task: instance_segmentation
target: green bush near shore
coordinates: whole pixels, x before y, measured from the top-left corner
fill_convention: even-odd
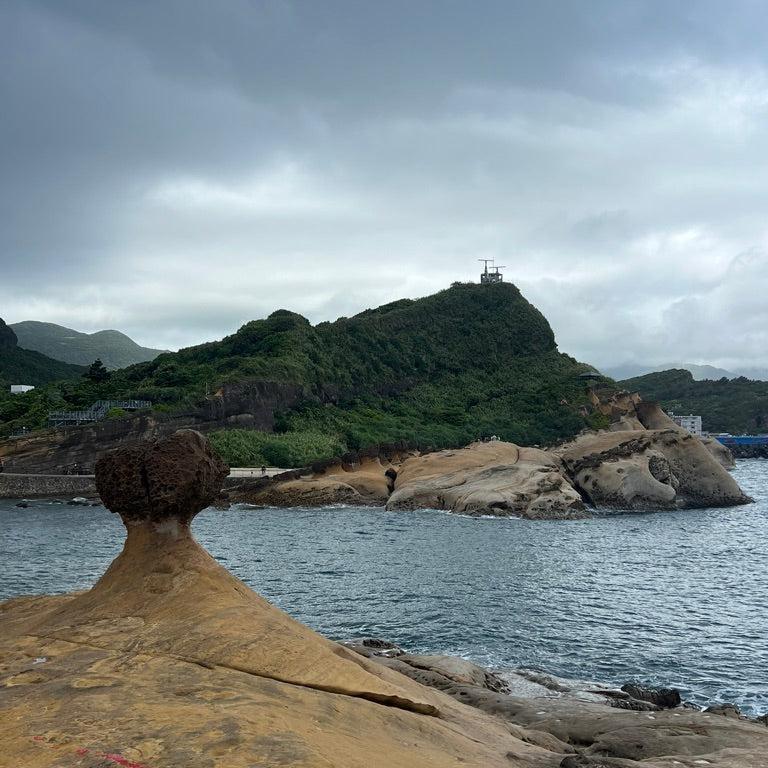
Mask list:
[[[334,457],[346,453],[346,445],[333,435],[310,431],[276,434],[251,430],[235,429],[212,432],[208,436],[213,448],[230,466],[241,467],[253,467],[268,466],[290,468],[307,466],[315,461]]]

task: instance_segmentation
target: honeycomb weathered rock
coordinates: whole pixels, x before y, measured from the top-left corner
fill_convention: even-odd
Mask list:
[[[200,511],[215,500],[228,473],[228,467],[212,450],[207,440],[197,431],[184,429],[164,439],[147,441],[130,447],[116,449],[98,460],[95,467],[97,489],[105,505],[112,511],[120,514],[124,521],[149,521],[157,522],[174,517],[187,524]]]

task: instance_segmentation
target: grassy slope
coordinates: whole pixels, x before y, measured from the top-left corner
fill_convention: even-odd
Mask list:
[[[105,330],[90,334],[82,333],[56,324],[34,321],[25,321],[11,325],[18,338],[19,344],[23,348],[37,351],[49,357],[69,363],[86,366],[99,357],[108,369],[116,369],[153,359],[163,351],[141,347],[123,333],[113,330]]]
[[[313,326],[301,316],[281,309],[265,319],[251,322],[226,339],[159,356],[155,360],[115,372],[107,384],[63,384],[48,391],[49,402],[84,405],[98,397],[143,397],[172,408],[189,406],[223,383],[247,380],[283,381],[302,385],[307,396],[297,409],[278,415],[278,429],[288,432],[332,434],[351,450],[376,443],[404,440],[420,445],[449,446],[490,434],[525,443],[549,442],[572,435],[585,424],[577,409],[584,400],[584,388],[577,375],[588,368],[558,351],[548,321],[510,284],[486,286],[463,284],[419,300],[402,300],[352,317]]]
[[[674,369],[625,380],[619,383],[623,387],[638,392],[645,399],[658,401],[665,409],[681,414],[693,413],[702,416],[704,429],[713,432],[730,432],[734,434],[768,432],[768,382],[749,380],[745,378],[695,381],[689,371]]]

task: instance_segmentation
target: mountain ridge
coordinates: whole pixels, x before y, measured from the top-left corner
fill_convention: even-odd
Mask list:
[[[754,380],[768,381],[768,369],[756,367],[745,368],[741,367],[731,370],[711,365],[679,362],[656,365],[647,365],[632,363],[626,363],[619,365],[602,367],[601,371],[606,375],[618,381],[631,379],[653,373],[659,373],[670,370],[688,370],[692,375],[694,380],[699,381],[707,380],[732,379],[743,377]]]
[[[645,399],[657,401],[665,409],[681,414],[694,414],[702,416],[703,430],[715,433],[720,432],[739,434],[768,432],[768,382],[742,378],[696,381],[688,370],[674,369],[618,381],[619,385],[638,393]]]
[[[22,348],[13,329],[0,318],[0,381],[5,391],[11,384],[22,384],[38,386],[63,379],[71,379],[79,376],[84,372],[85,368],[53,359],[35,351]]]
[[[167,351],[140,346],[124,333],[114,329],[106,329],[90,333],[86,333],[53,323],[29,320],[11,324],[10,328],[15,332],[21,347],[41,353],[51,358],[76,365],[87,366],[96,359],[100,359],[108,370],[123,368],[138,363],[148,361]]]

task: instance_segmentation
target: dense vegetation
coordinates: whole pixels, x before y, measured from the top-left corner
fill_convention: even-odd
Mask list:
[[[710,432],[729,432],[733,434],[768,433],[768,382],[751,380],[743,378],[695,381],[691,373],[685,370],[674,369],[625,380],[619,385],[639,393],[645,399],[658,401],[665,410],[672,410],[679,414],[696,414],[702,416],[703,428]]]
[[[378,443],[403,441],[422,446],[455,446],[491,434],[526,444],[549,443],[574,434],[586,424],[581,408],[585,401],[585,386],[578,376],[589,368],[558,352],[552,331],[544,317],[510,284],[488,285],[456,284],[452,288],[419,300],[403,300],[332,322],[313,326],[301,316],[281,309],[265,319],[249,322],[236,333],[219,341],[161,355],[154,360],[111,373],[103,383],[88,379],[58,384],[24,397],[29,410],[7,414],[0,402],[0,420],[16,425],[43,426],[39,416],[47,408],[82,408],[97,399],[138,398],[151,400],[156,409],[170,411],[189,409],[228,382],[259,381],[285,382],[301,386],[304,395],[297,407],[277,415],[276,431],[293,435],[328,436],[341,448],[356,449]],[[250,447],[256,457],[262,443]]]
[[[154,359],[162,350],[142,347],[126,335],[116,330],[104,330],[89,334],[76,331],[56,324],[36,321],[24,321],[10,326],[16,334],[20,346],[26,349],[36,351],[54,359],[82,366],[88,365],[97,358],[102,360],[106,368],[111,370]]]
[[[243,467],[301,467],[322,459],[328,459],[345,453],[346,447],[339,439],[332,434],[305,431],[272,434],[253,430],[232,429],[217,431],[209,434],[209,438],[214,448],[230,466]]]

